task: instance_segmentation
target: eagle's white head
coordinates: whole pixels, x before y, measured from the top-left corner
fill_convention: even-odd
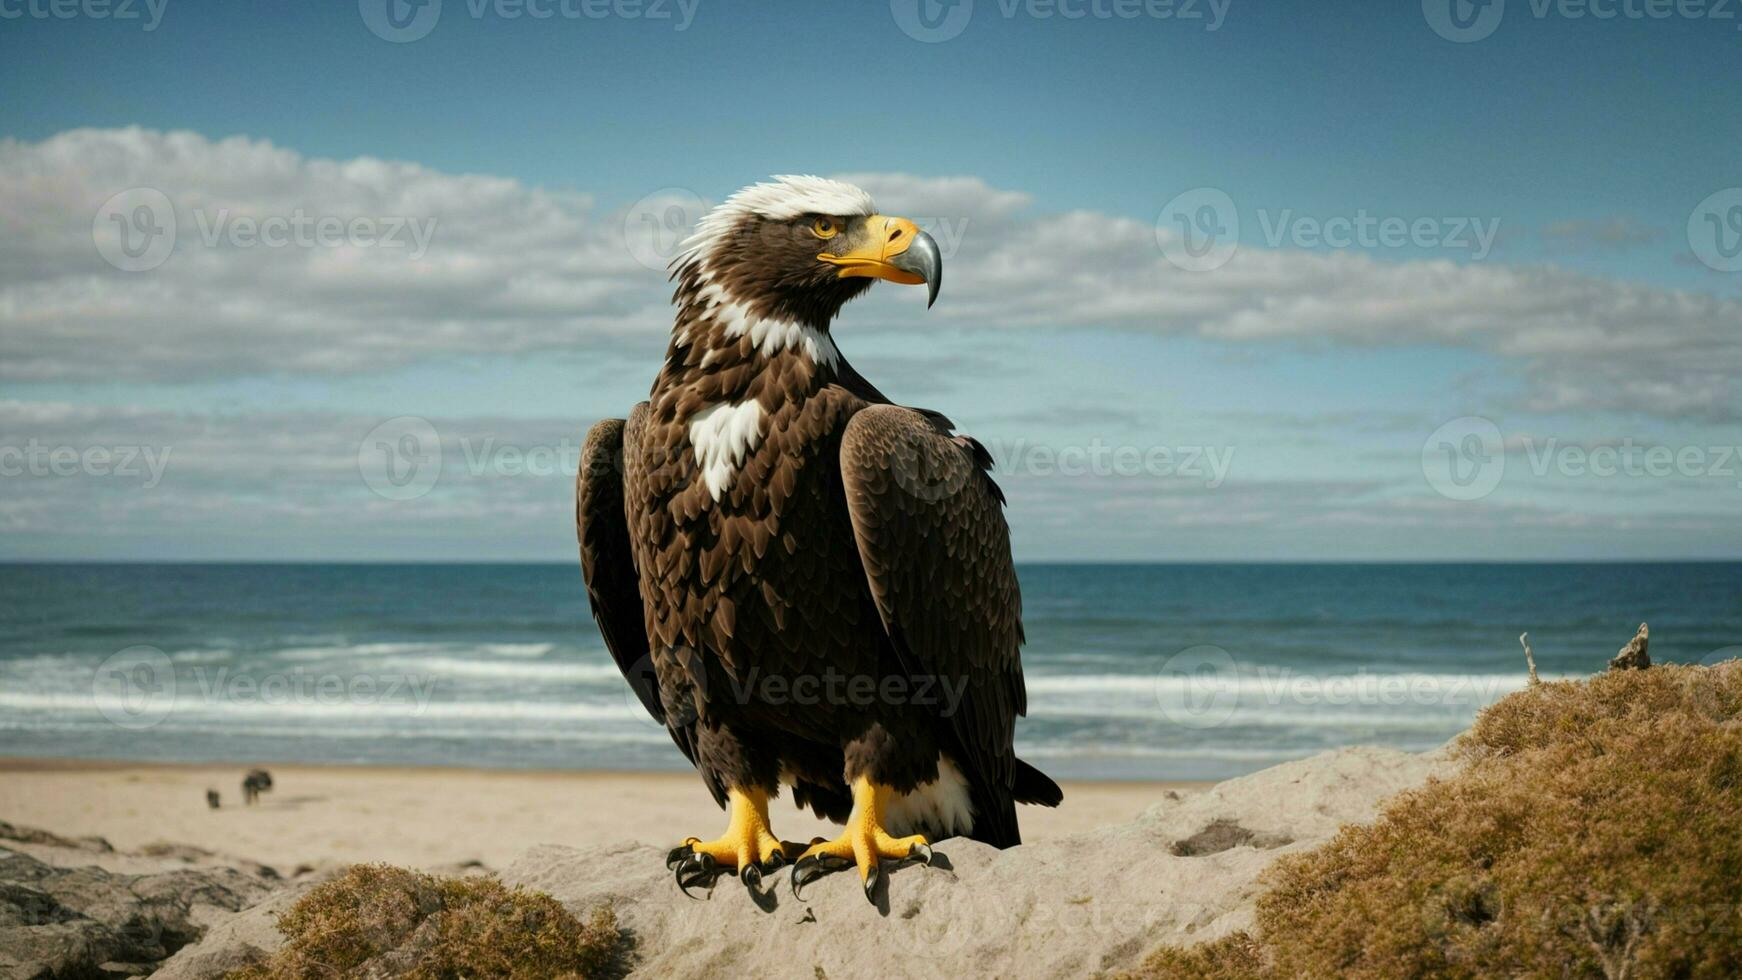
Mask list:
[[[715,291],[759,318],[790,322],[823,332],[843,304],[866,290],[875,279],[927,286],[934,302],[941,282],[941,257],[935,241],[911,220],[878,214],[869,194],[854,185],[814,176],[778,176],[736,192],[704,217],[672,263],[681,301],[686,290]]]

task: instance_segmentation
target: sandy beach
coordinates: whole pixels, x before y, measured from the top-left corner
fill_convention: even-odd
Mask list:
[[[0,819],[17,825],[47,828],[66,836],[100,835],[125,851],[158,841],[182,842],[288,869],[332,862],[382,861],[431,868],[475,861],[499,869],[536,844],[588,847],[617,842],[670,846],[687,836],[714,836],[725,823],[697,777],[686,773],[507,771],[404,767],[270,766],[276,786],[253,807],[242,806],[239,782],[248,766],[240,764],[188,765],[0,758]],[[1021,814],[1024,837],[1031,841],[1051,839],[1130,820],[1171,790],[1184,794],[1204,789],[1208,783],[1065,782],[1065,803],[1055,810],[1025,806]],[[791,840],[833,834],[828,824],[782,800],[772,809],[778,832]],[[208,786],[222,793],[223,807],[211,811],[204,800]]]

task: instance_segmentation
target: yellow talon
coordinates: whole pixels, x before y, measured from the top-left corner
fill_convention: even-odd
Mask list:
[[[748,790],[731,789],[728,795],[729,822],[725,833],[717,839],[705,842],[690,836],[668,858],[668,863],[685,860],[691,855],[706,856],[717,868],[743,871],[750,868],[758,868],[790,859],[803,849],[803,845],[781,841],[769,828],[768,799],[765,791],[753,788]]]
[[[796,895],[806,883],[824,872],[851,862],[856,865],[868,897],[875,886],[882,860],[900,861],[911,857],[929,862],[931,855],[928,841],[922,834],[896,838],[887,833],[883,826],[883,817],[894,794],[892,789],[872,783],[867,777],[860,777],[853,782],[854,809],[842,835],[836,839],[815,842],[800,855],[794,869],[793,887]]]

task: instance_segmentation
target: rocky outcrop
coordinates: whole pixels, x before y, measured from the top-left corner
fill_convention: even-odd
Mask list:
[[[25,847],[89,854],[112,852],[106,843],[99,847],[89,841],[67,841],[47,833],[7,827],[9,844],[0,844],[0,976],[22,980],[112,977],[148,974],[172,954],[200,939],[211,924],[260,902],[272,890],[270,881],[227,867],[190,868],[135,875],[112,871],[96,865],[69,866],[69,859],[50,863],[24,852]]]

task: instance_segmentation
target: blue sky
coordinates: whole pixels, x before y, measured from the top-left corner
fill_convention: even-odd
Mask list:
[[[0,0],[0,215],[10,227],[0,279],[0,448],[0,556],[22,558],[567,558],[563,475],[514,473],[500,446],[569,450],[585,424],[642,398],[663,340],[661,275],[625,257],[624,229],[651,194],[708,202],[774,172],[856,175],[886,207],[960,231],[944,293],[932,314],[891,288],[850,309],[835,331],[845,352],[897,399],[943,409],[1000,455],[1020,558],[1150,560],[1735,557],[1742,542],[1738,371],[1742,371],[1742,275],[1689,237],[1707,211],[1722,236],[1740,193],[1742,34],[1735,14],[1647,16],[1641,2],[1580,7],[1509,0],[1490,35],[1462,44],[1436,34],[1429,4],[1198,4],[1159,16],[1101,16],[1143,4],[1001,2],[929,7],[967,26],[938,44],[903,33],[904,1],[764,4],[616,5],[613,17],[508,17],[514,6],[446,0],[426,37],[394,44],[370,32],[364,4],[162,2],[160,22],[141,0],[134,19],[42,15],[45,0]],[[320,246],[272,250],[191,240],[214,214],[280,216],[300,207],[324,216],[436,219],[428,256]],[[159,268],[128,272],[102,262],[92,223],[116,193],[161,188],[180,222],[175,253]],[[442,479],[415,499],[385,500],[359,477],[359,446],[381,421],[427,418],[442,441]],[[1182,195],[1200,187],[1223,193],[1239,225],[1238,252],[1214,269],[1180,269],[1169,249]],[[1048,457],[1099,448],[1228,459],[1221,478],[1156,466],[1060,475]],[[57,476],[44,453],[137,445],[169,450],[159,481],[84,462]],[[1428,238],[1326,247],[1314,229],[1365,217],[1428,228]],[[1434,469],[1443,462],[1501,474],[1480,497]],[[1633,472],[1591,473],[1588,455],[1623,447],[1641,458]],[[1655,471],[1642,460],[1654,448],[1678,461]]]

